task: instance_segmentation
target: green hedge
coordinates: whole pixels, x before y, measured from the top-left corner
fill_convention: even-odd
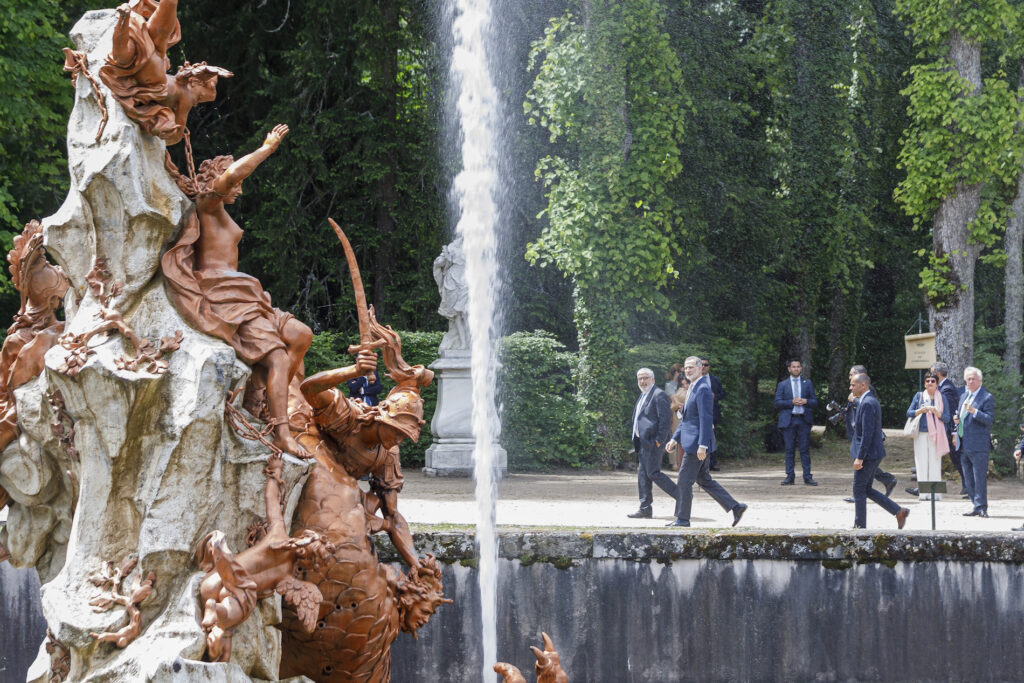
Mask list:
[[[354,361],[347,351],[349,345],[358,343],[358,334],[345,335],[337,333],[326,332],[316,334],[305,358],[307,376],[323,370],[350,365]],[[436,381],[422,391],[424,402],[424,413],[427,423],[423,426],[419,440],[414,443],[407,440],[401,445],[401,461],[403,468],[414,469],[424,467],[424,451],[433,442],[428,422],[433,415],[437,399]],[[421,364],[428,366],[438,357],[437,350],[444,332],[419,332],[397,330],[402,342],[402,357],[411,365]],[[395,384],[384,376],[385,369],[382,362],[379,366],[379,373],[385,388],[383,397]]]
[[[507,450],[510,469],[518,471],[581,467],[591,463],[593,450],[584,432],[573,375],[577,355],[570,352],[547,331],[517,332],[504,338],[500,350],[501,365],[498,384],[502,421],[501,445]]]

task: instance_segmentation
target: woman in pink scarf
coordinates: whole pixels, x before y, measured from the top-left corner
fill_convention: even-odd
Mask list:
[[[924,374],[924,391],[916,394],[907,412],[907,418],[919,417],[919,428],[914,437],[914,453],[918,483],[942,481],[941,462],[942,456],[949,452],[944,423],[949,423],[952,418],[952,407],[945,405],[938,387],[938,377],[930,371]],[[930,494],[921,493],[920,500],[930,500]],[[936,500],[941,499],[941,494],[934,494]]]

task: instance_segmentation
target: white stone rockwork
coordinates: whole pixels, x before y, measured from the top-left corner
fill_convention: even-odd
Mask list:
[[[89,342],[95,353],[74,378],[61,373],[68,352],[59,345],[48,351],[43,375],[16,390],[21,437],[0,454],[0,483],[12,496],[5,539],[14,567],[36,566],[41,578],[43,611],[50,630],[71,652],[70,680],[103,682],[276,680],[281,636],[273,626],[280,618],[280,597],[263,600],[250,618],[235,631],[230,664],[200,664],[205,639],[199,624],[198,583],[202,574],[192,562],[192,552],[205,534],[219,528],[234,551],[244,550],[248,525],[264,518],[265,446],[240,439],[224,421],[225,394],[246,382],[250,370],[225,343],[189,329],[166,298],[159,269],[160,252],[176,234],[190,206],[164,169],[164,142],[143,133],[103,87],[109,120],[100,142],[94,140],[101,115],[88,79],[79,78],[68,131],[71,189],[61,209],[44,221],[46,248],[72,281],[66,305],[67,332],[82,333],[97,326],[100,307],[84,281],[97,256],[105,258],[115,281],[124,281],[124,291],[109,303],[141,337],[153,339],[184,331],[180,349],[167,355],[168,371],[160,375],[116,369],[115,358],[135,353],[117,332],[96,336]],[[88,603],[101,591],[88,580],[99,575],[104,562],[120,563],[128,555],[138,556],[137,567],[121,585],[127,593],[136,577],[155,572],[155,592],[141,604],[142,634],[123,649],[96,640],[91,633],[118,630],[128,622],[122,606],[98,613]],[[87,51],[89,69],[95,75],[110,49],[114,10],[88,12],[71,31],[76,49]],[[55,420],[46,395],[59,389],[73,423],[80,462],[73,462],[50,429]],[[284,471],[290,519],[309,465],[287,456]],[[48,682],[50,658],[42,646],[28,679]]]

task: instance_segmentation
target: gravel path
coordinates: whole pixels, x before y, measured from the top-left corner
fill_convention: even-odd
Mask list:
[[[673,519],[673,501],[655,486],[653,519],[636,521],[625,516],[638,508],[635,472],[602,472],[539,474],[509,474],[499,485],[497,524],[516,527],[661,528]],[[796,486],[780,487],[784,472],[782,454],[769,454],[746,460],[723,460],[721,472],[712,475],[738,500],[750,506],[740,525],[745,528],[770,530],[851,529],[855,510],[842,499],[851,495],[852,469],[844,441],[812,450],[812,470],[819,487],[804,486],[798,476]],[[415,531],[440,525],[474,525],[477,515],[471,478],[428,478],[419,471],[405,472],[406,484],[398,506]],[[959,485],[947,482],[951,492],[935,504],[936,530],[987,531],[1006,532],[1024,523],[1024,483],[1015,479],[989,480],[989,519],[962,516],[973,507],[958,495]],[[904,531],[931,530],[931,504],[910,496],[903,489],[915,485],[909,469],[913,466],[912,441],[899,430],[887,431],[887,456],[882,467],[898,476],[899,482],[892,498],[911,511]],[[696,486],[691,521],[694,528],[721,528],[730,526],[733,516],[722,509]],[[895,531],[895,518],[869,500],[867,516],[868,529]]]

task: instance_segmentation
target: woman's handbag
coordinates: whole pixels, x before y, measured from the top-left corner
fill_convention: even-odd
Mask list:
[[[903,431],[904,434],[912,436],[918,434],[921,419],[924,413],[908,418],[904,426]]]

